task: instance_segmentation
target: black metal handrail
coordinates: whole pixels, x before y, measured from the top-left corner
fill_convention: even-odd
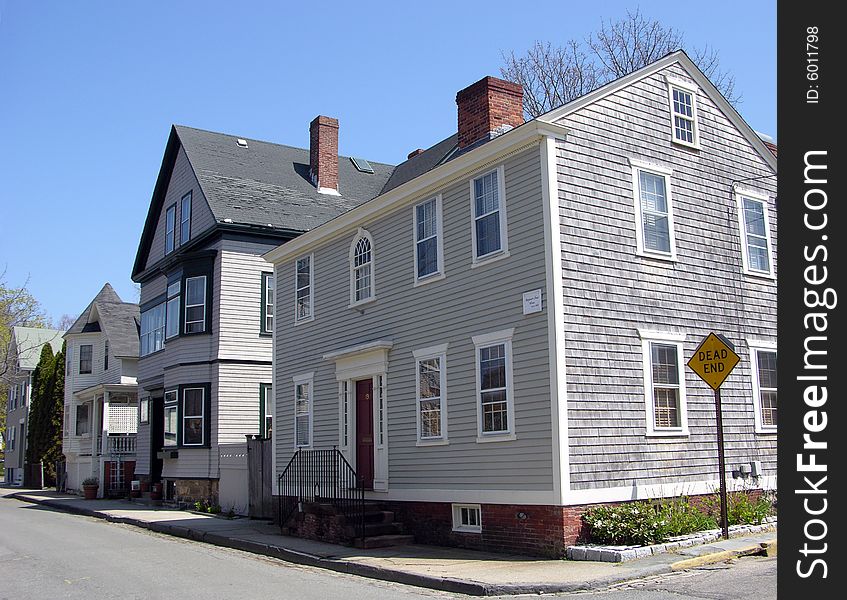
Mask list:
[[[303,502],[317,502],[330,504],[345,517],[347,523],[354,526],[355,537],[365,539],[364,512],[364,482],[337,448],[329,450],[316,450],[298,449],[278,478],[279,503],[278,508],[279,524],[282,529],[297,510],[302,511]]]

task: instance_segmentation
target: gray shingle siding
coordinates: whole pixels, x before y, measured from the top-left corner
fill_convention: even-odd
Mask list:
[[[276,411],[277,469],[283,470],[293,452],[293,375],[315,371],[314,447],[331,447],[338,444],[339,401],[334,362],[322,360],[324,354],[371,340],[391,339],[394,344],[388,355],[387,395],[390,490],[455,489],[546,491],[553,489],[551,412],[549,383],[546,311],[528,316],[522,315],[522,292],[545,287],[543,210],[539,148],[536,144],[504,160],[509,258],[472,269],[469,181],[466,177],[442,190],[445,279],[414,288],[413,209],[410,204],[361,226],[374,237],[376,303],[363,307],[363,313],[349,308],[349,250],[356,231],[329,240],[314,250],[315,321],[293,326],[293,260],[277,265]],[[511,327],[516,328],[512,342],[516,441],[478,444],[474,347],[471,337]],[[413,350],[449,342],[446,355],[448,446],[416,447],[415,380]]]
[[[716,479],[717,458],[713,393],[710,388],[686,367],[689,438],[647,438],[640,328],[686,333],[683,363],[710,330],[725,334],[734,342],[742,361],[722,387],[728,468],[753,460],[762,460],[767,475],[776,474],[776,435],[756,435],[747,338],[776,342],[776,281],[742,274],[740,231],[732,182],[774,174],[758,153],[702,91],[697,94],[701,150],[693,150],[672,144],[667,85],[659,72],[566,116],[558,122],[571,130],[558,152],[558,170],[563,274],[571,488],[575,489],[692,482]],[[637,255],[632,173],[629,158],[657,163],[674,169],[671,179],[677,262],[670,263]],[[744,182],[745,187],[770,195],[770,224],[775,260],[776,234],[775,177]],[[677,64],[666,70],[674,77],[691,80]]]

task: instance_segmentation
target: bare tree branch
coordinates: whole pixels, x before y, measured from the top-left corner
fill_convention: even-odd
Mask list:
[[[524,90],[523,108],[527,118],[533,118],[584,95],[606,83],[634,71],[655,61],[672,52],[685,47],[683,33],[665,26],[657,20],[650,20],[637,9],[626,13],[626,17],[615,21],[602,21],[599,30],[589,35],[584,42],[570,40],[561,47],[538,41],[523,55],[501,52],[502,61],[501,76],[522,86]],[[707,47],[688,52],[692,59],[730,103],[737,105],[741,98],[735,94],[735,80],[729,73],[720,70],[717,52]]]

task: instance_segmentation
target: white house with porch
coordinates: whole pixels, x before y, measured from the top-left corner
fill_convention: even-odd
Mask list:
[[[100,485],[99,496],[126,494],[134,474],[136,459],[136,439],[138,419],[137,374],[139,339],[139,309],[137,304],[123,302],[111,286],[107,283],[64,336],[67,343],[66,356],[65,402],[63,436],[63,452],[66,458],[66,490],[80,490],[84,479],[96,477]]]

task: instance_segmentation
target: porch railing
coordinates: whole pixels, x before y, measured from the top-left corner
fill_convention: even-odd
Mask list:
[[[365,531],[365,521],[364,482],[337,448],[330,450],[297,450],[278,479],[278,488],[279,496],[278,513],[280,528],[284,527],[295,512],[303,510],[303,504],[308,502],[325,503],[332,505],[338,513],[344,515],[348,525],[352,525],[356,537],[363,539]]]
[[[94,450],[96,454],[117,455],[130,455],[136,453],[136,434],[122,435],[106,435],[106,448],[103,452],[102,434],[98,434],[96,440],[96,447]]]

